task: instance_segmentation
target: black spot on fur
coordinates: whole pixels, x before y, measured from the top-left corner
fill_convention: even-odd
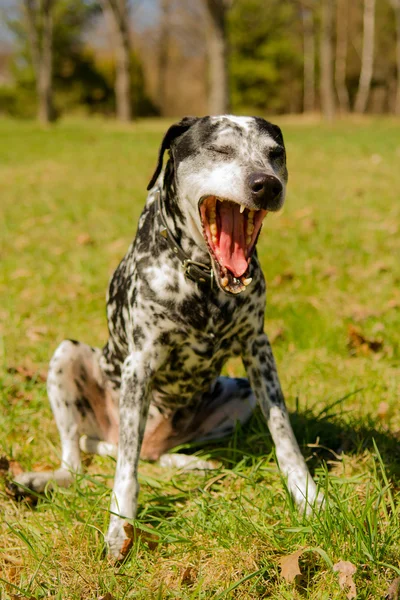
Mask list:
[[[77,408],[82,417],[85,417],[87,414],[91,409],[90,404],[88,400],[85,396],[79,396],[75,401],[76,408]]]

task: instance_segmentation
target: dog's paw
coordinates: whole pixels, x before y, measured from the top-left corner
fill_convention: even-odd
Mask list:
[[[163,454],[159,459],[160,466],[165,467],[173,467],[187,471],[197,470],[200,471],[205,471],[218,469],[220,465],[216,461],[200,459],[196,456],[176,453],[177,454]]]
[[[16,476],[12,481],[8,481],[6,485],[6,491],[8,495],[17,501],[27,500],[32,503],[37,499],[37,494],[42,493],[44,490],[48,479],[44,480],[41,473],[25,472]]]
[[[131,523],[120,521],[113,526],[110,526],[109,530],[106,536],[106,542],[108,550],[108,554],[110,558],[114,559],[118,562],[123,562],[126,558],[133,545],[135,537],[134,534],[134,528]]]
[[[33,472],[24,472],[14,477],[13,481],[9,482],[7,485],[7,491],[10,496],[17,500],[22,500],[29,497],[36,497],[37,494],[41,494],[47,489],[51,489],[54,483],[62,487],[68,487],[72,480],[72,475],[67,469],[59,469],[55,471]]]

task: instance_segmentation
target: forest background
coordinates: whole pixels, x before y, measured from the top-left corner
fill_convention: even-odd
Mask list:
[[[51,121],[65,114],[102,114],[126,120],[142,116],[171,116],[231,112],[251,114],[297,113],[321,111],[328,120],[337,113],[400,113],[400,0],[232,0],[0,0],[2,24],[0,31],[0,113],[21,117],[38,116],[41,121]]]

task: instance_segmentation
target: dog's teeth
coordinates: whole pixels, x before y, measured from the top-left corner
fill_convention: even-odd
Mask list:
[[[251,221],[250,224],[248,221],[247,225],[246,230],[248,236],[251,236],[254,230],[254,225]]]
[[[211,208],[213,209],[210,209],[209,214],[209,219],[211,223],[213,219],[214,221],[216,217],[216,213],[215,208]]]
[[[217,226],[215,221],[213,222],[210,221],[210,231],[212,235],[212,236],[216,236],[218,231]]]
[[[243,213],[246,207],[242,204],[240,206],[240,213]]]
[[[254,219],[254,211],[249,211],[248,214],[248,221],[251,221],[251,223]]]
[[[251,237],[249,234],[246,238],[246,245],[248,245],[249,246],[251,242]]]
[[[212,235],[212,242],[214,245],[217,244],[217,237],[214,235]]]
[[[227,287],[229,282],[228,277],[227,278],[226,276],[221,279],[221,284],[223,287]]]
[[[248,278],[242,278],[241,280],[242,284],[246,286],[247,287],[252,282],[252,278],[250,277]]]

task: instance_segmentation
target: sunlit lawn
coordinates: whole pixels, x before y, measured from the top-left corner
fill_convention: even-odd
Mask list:
[[[328,498],[323,512],[311,522],[295,512],[279,476],[268,431],[259,414],[233,439],[201,451],[222,461],[220,470],[204,476],[163,470],[156,465],[142,463],[139,524],[153,527],[160,543],[155,547],[139,541],[126,564],[117,568],[101,556],[113,471],[113,460],[94,458],[73,488],[49,493],[34,509],[12,503],[0,483],[0,598],[98,598],[109,592],[115,598],[345,598],[331,565],[343,559],[358,567],[354,578],[359,598],[381,598],[400,571],[399,489],[400,463],[400,342],[400,120],[343,120],[334,125],[279,118],[286,137],[290,183],[286,206],[282,214],[268,217],[258,249],[269,286],[266,328],[272,339],[282,382],[298,440]],[[52,351],[61,340],[68,336],[100,346],[106,341],[105,294],[108,279],[132,240],[166,121],[142,121],[127,128],[100,121],[65,121],[46,131],[33,123],[0,120],[0,454],[13,461],[12,469],[51,468],[58,464],[60,445],[46,397],[43,374]],[[314,548],[299,559],[303,576],[288,584],[280,575],[279,558],[304,547]],[[243,373],[240,361],[227,365],[228,374]]]

